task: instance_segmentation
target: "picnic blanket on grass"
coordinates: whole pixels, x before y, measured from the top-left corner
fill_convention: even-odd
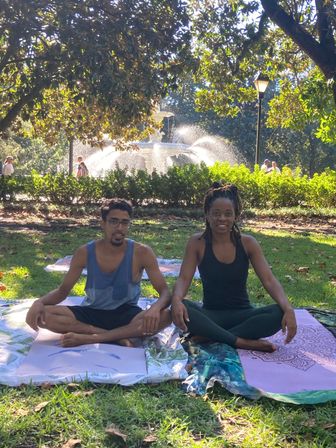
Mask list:
[[[277,345],[277,350],[273,353],[265,353],[254,351],[236,350],[225,344],[216,343],[196,345],[189,342],[183,345],[189,354],[189,363],[192,367],[191,373],[183,383],[187,391],[202,395],[217,382],[231,392],[255,399],[265,396],[280,401],[302,404],[310,404],[323,402],[336,399],[336,340],[333,334],[329,331],[306,310],[295,310],[298,324],[298,333],[295,339],[288,345],[283,345],[284,336],[280,332],[268,339]],[[336,328],[336,314],[310,309],[314,313],[331,327]]]
[[[31,300],[24,300],[19,302],[11,303],[7,301],[0,301],[0,384],[15,386],[22,384],[37,384],[48,383],[52,384],[86,380],[98,383],[108,383],[119,384],[127,386],[138,383],[156,383],[176,379],[184,379],[187,375],[185,368],[188,357],[181,345],[178,332],[175,326],[171,325],[153,337],[145,338],[140,346],[131,348],[110,344],[92,344],[69,348],[64,348],[59,345],[60,335],[46,330],[41,330],[37,333],[25,324],[25,316],[32,302]],[[73,297],[68,299],[62,304],[80,304],[84,297]],[[144,309],[154,301],[148,299],[141,299],[139,303]]]
[[[58,383],[85,380],[100,383],[111,383],[125,385],[140,383],[156,383],[172,379],[184,380],[183,387],[189,392],[202,395],[217,382],[229,391],[253,399],[257,399],[263,396],[281,401],[299,404],[312,404],[336,399],[336,341],[333,335],[310,315],[315,313],[317,318],[331,329],[336,329],[336,313],[330,313],[319,310],[310,309],[310,314],[305,310],[296,310],[299,327],[297,340],[288,345],[283,346],[283,336],[279,333],[271,338],[279,346],[278,351],[273,354],[236,350],[225,344],[217,343],[196,345],[186,341],[181,347],[178,330],[172,325],[155,336],[144,340],[143,346],[128,348],[110,344],[94,344],[71,348],[63,348],[58,344],[59,336],[43,329],[37,334],[25,324],[25,315],[32,301],[26,300],[17,302],[0,301],[0,384],[15,386],[22,384]],[[141,299],[140,304],[144,309],[154,301],[150,299]],[[84,298],[70,298],[67,303],[79,303]],[[188,376],[186,367],[191,371]]]
[[[178,277],[182,262],[180,259],[173,259],[157,258],[160,270],[165,277]],[[69,269],[70,263],[73,256],[69,255],[56,261],[54,264],[47,265],[44,269],[48,272],[57,272],[66,273]],[[148,275],[144,270],[142,277],[143,280],[148,280]],[[200,276],[197,268],[193,278],[199,279]],[[84,275],[88,275],[85,268],[82,273]]]

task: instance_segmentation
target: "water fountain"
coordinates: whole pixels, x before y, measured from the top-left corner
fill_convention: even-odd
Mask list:
[[[216,161],[226,161],[232,164],[242,162],[234,146],[229,142],[223,138],[215,136],[206,135],[199,127],[193,126],[184,126],[175,130],[172,135],[172,143],[165,143],[161,141],[161,136],[159,132],[151,137],[150,142],[134,142],[133,146],[138,149],[123,151],[117,151],[114,146],[113,142],[107,140],[103,149],[83,147],[82,145],[75,145],[75,154],[83,154],[86,158],[85,162],[91,175],[97,177],[104,176],[109,170],[113,170],[117,167],[128,170],[137,169],[142,169],[152,173],[155,170],[160,173],[165,173],[170,166],[176,165],[181,166],[188,163],[199,164],[202,162],[209,166],[213,165]]]

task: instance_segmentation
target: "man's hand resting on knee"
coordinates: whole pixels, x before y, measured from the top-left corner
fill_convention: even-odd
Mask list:
[[[143,316],[143,334],[146,335],[151,335],[157,333],[159,329],[160,319],[160,315],[161,309],[154,304],[152,307],[147,310]]]
[[[38,331],[38,329],[40,325],[41,324],[45,325],[45,306],[41,300],[36,300],[32,305],[27,313],[26,318],[26,322],[30,327],[36,331]]]

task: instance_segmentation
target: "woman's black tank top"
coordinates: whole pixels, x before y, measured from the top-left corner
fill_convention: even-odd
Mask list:
[[[249,261],[248,257],[243,246],[240,237],[236,245],[236,255],[233,263],[223,263],[217,260],[213,252],[212,245],[210,238],[206,235],[205,240],[205,250],[203,258],[198,266],[203,286],[203,307],[209,309],[236,309],[247,308],[251,306],[248,295],[246,285],[248,275]]]

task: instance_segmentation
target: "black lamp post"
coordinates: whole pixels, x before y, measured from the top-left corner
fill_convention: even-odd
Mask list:
[[[261,113],[261,101],[263,97],[269,83],[269,78],[266,76],[259,73],[254,81],[255,86],[258,93],[258,113],[257,128],[256,141],[255,160],[255,164],[259,165],[260,153],[260,135]]]

